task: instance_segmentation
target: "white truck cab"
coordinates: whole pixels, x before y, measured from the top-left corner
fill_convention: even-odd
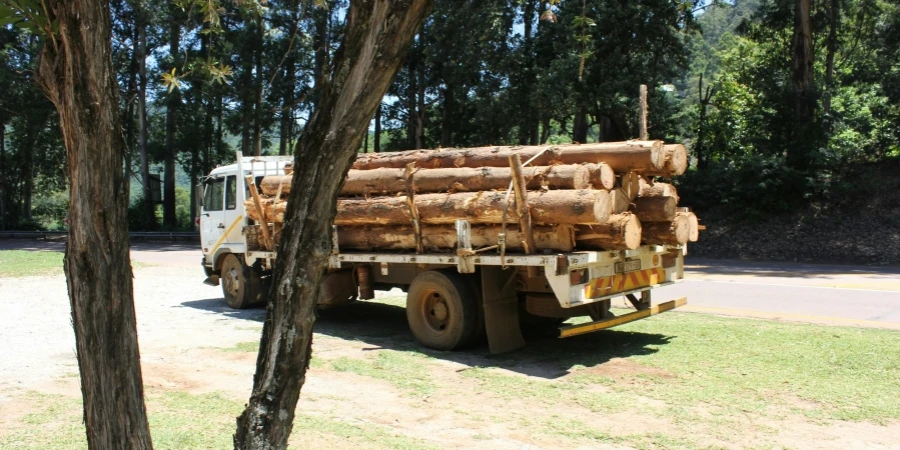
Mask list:
[[[285,166],[293,163],[293,157],[287,156],[243,157],[241,152],[237,152],[237,163],[216,167],[203,181],[203,194],[199,219],[201,247],[203,255],[202,263],[208,277],[205,283],[213,285],[222,284],[225,297],[229,305],[236,308],[249,306],[248,301],[255,301],[259,298],[249,298],[254,293],[259,297],[263,286],[252,286],[254,277],[244,276],[240,273],[253,265],[254,261],[247,261],[247,248],[244,230],[248,223],[244,205],[245,200],[251,197],[244,177],[251,176],[257,184],[261,178],[268,175],[284,174]]]

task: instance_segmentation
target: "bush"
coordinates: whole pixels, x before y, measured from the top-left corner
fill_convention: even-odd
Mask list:
[[[808,201],[822,192],[822,181],[787,166],[784,158],[761,156],[750,156],[740,162],[730,161],[713,161],[703,173],[694,168],[675,180],[683,203],[701,210],[715,208],[723,208],[725,212],[743,219],[759,219],[774,214],[788,211]]]
[[[32,223],[19,223],[19,229],[34,229],[39,230],[62,231],[67,229],[66,219],[68,215],[69,199],[69,195],[68,191],[61,191],[43,195],[38,195],[33,198],[32,205]]]

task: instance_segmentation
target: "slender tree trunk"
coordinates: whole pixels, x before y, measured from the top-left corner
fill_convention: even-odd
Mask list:
[[[6,134],[5,131],[6,123],[2,120],[0,120],[0,230],[5,230],[6,216],[6,197],[8,190],[6,185],[5,164],[5,156],[6,152],[5,139]]]
[[[214,90],[210,90],[209,98],[206,99],[204,131],[204,141],[206,141],[203,173],[206,174],[213,168],[213,161],[212,152],[215,145],[215,131],[213,127],[213,121],[215,114],[215,103]]]
[[[523,5],[523,46],[524,62],[522,70],[522,84],[519,89],[519,93],[522,103],[522,119],[519,124],[519,145],[537,145],[539,137],[539,126],[538,109],[532,104],[532,92],[536,81],[534,45],[534,26],[538,20],[539,3],[534,0],[524,0]]]
[[[286,56],[285,67],[285,79],[286,85],[283,97],[281,115],[282,113],[281,132],[282,141],[279,148],[279,155],[286,155],[288,148],[292,145],[294,118],[294,98],[296,86],[296,50],[291,49]],[[289,36],[293,36],[298,40],[302,38],[298,35],[298,29],[300,17],[297,16],[299,3],[297,0],[291,0],[290,5],[292,16],[291,25],[287,31]]]
[[[118,86],[111,60],[111,34],[109,2],[102,0],[63,1],[49,0],[50,19],[59,25],[56,38],[45,43],[38,70],[38,78],[43,89],[58,110],[70,184],[69,230],[64,263],[76,342],[76,351],[80,372],[87,440],[89,449],[152,449],[151,439],[145,411],[133,299],[132,277],[127,230],[127,198],[123,195],[125,182],[121,169],[125,147],[119,114]]]
[[[381,153],[381,129],[382,109],[382,105],[380,102],[376,111],[375,119],[374,136],[374,153]]]
[[[296,151],[295,174],[285,216],[286,220],[279,248],[279,261],[276,266],[251,395],[246,409],[238,419],[234,443],[236,449],[284,449],[291,431],[295,410],[310,358],[317,294],[331,248],[331,222],[335,215],[338,192],[359,148],[366,129],[400,65],[415,33],[431,6],[431,1],[413,0],[362,0],[350,2],[343,42],[336,55],[333,78],[322,85],[320,102],[304,132]]]
[[[588,130],[587,111],[585,106],[583,100],[579,100],[576,109],[576,113],[574,118],[572,140],[578,143],[586,143]]]
[[[840,25],[840,0],[829,0],[828,14],[829,18],[829,34],[827,40],[826,69],[825,74],[825,81],[826,89],[823,98],[823,113],[827,119],[831,112],[831,101],[834,89],[834,75],[835,57],[838,47],[838,32]],[[830,133],[829,126],[831,121],[826,122],[826,133]]]
[[[129,71],[126,114],[124,118],[125,122],[125,143],[126,149],[124,155],[123,171],[125,183],[125,198],[130,202],[130,194],[132,175],[132,162],[133,152],[135,148],[134,123],[134,101],[137,94],[137,76],[138,68],[136,51],[132,50],[129,65]],[[132,38],[136,43],[138,34],[135,28],[133,31]]]
[[[217,90],[213,91],[215,106],[214,105],[216,126],[214,140],[215,151],[217,155],[223,155],[223,143],[224,145],[223,136],[223,117],[224,113],[223,94]]]
[[[322,85],[323,79],[326,75],[328,64],[328,40],[329,14],[326,8],[315,8],[313,21],[315,35],[314,38],[314,72],[315,86],[318,88]],[[312,97],[312,101],[314,108],[318,106],[319,100],[323,94],[318,89]]]
[[[155,206],[152,195],[147,148],[147,132],[146,99],[147,82],[146,67],[147,50],[146,23],[144,18],[145,14],[143,7],[139,2],[137,26],[139,35],[137,44],[138,64],[139,69],[138,76],[139,81],[138,98],[138,114],[139,148],[143,189],[145,225],[149,230],[156,229]]]
[[[703,74],[700,74],[698,85],[699,101],[699,113],[697,138],[694,150],[697,160],[697,167],[700,171],[706,169],[709,157],[705,143],[705,129],[707,113],[707,109],[711,99],[711,88],[708,86],[706,92],[703,91]]]
[[[539,145],[544,145],[548,141],[551,130],[551,120],[549,116],[543,118],[542,124],[542,128]]]
[[[407,95],[407,144],[408,149],[417,149],[416,142],[418,132],[417,127],[418,117],[417,104],[418,106],[417,97],[418,94],[416,73],[417,59],[417,53],[413,47],[407,57],[407,71],[408,79],[406,96]]]
[[[253,147],[255,156],[261,156],[261,139],[263,114],[262,109],[263,91],[264,85],[263,62],[264,24],[261,12],[256,18],[256,47],[254,50],[256,69],[256,77],[254,97],[255,98],[254,113]]]
[[[243,58],[243,69],[241,77],[241,87],[239,87],[239,97],[241,100],[240,111],[241,109],[241,150],[243,154],[249,155],[254,147],[252,135],[253,101],[251,96],[248,92],[251,87],[252,81],[252,60],[250,55],[245,54]]]
[[[794,143],[788,148],[787,161],[790,166],[804,171],[809,168],[812,150],[815,145],[815,140],[811,134],[811,125],[814,118],[815,107],[814,58],[810,21],[810,10],[811,0],[795,0],[794,14],[793,55],[793,84],[795,100],[795,115]]]
[[[416,123],[415,144],[414,149],[421,149],[425,147],[424,136],[425,106],[425,91],[426,87],[425,72],[424,68],[417,72],[417,77],[418,95],[417,97],[418,103],[416,115]],[[420,40],[422,35],[420,31]]]
[[[22,217],[26,220],[30,221],[33,217],[32,210],[32,201],[34,189],[34,142],[35,138],[32,133],[30,126],[25,136],[24,149],[25,161],[23,167],[24,184],[23,191]]]
[[[166,150],[164,166],[164,190],[163,195],[164,201],[163,210],[164,224],[171,229],[176,228],[176,200],[175,196],[176,179],[175,161],[177,154],[177,150],[175,141],[177,128],[177,111],[180,104],[180,91],[176,89],[168,94],[166,117]],[[173,59],[173,66],[179,69],[179,47],[181,30],[176,13],[176,9],[173,5],[170,9],[169,49]]]
[[[444,90],[441,125],[441,136],[440,147],[450,147],[452,128],[451,122],[451,111],[454,99],[453,96],[453,91],[451,86],[447,85]]]

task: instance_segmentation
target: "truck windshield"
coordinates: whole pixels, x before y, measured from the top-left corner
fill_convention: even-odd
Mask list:
[[[206,211],[219,211],[223,210],[224,202],[224,178],[215,178],[206,183],[206,188],[204,193],[203,208]]]

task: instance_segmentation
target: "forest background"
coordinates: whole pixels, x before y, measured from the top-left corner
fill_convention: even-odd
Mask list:
[[[638,85],[650,86],[649,137],[687,144],[691,157],[691,170],[675,180],[684,204],[693,206],[709,229],[690,252],[701,256],[881,264],[900,264],[900,96],[900,2],[881,0],[742,0],[693,3],[669,0],[438,0],[373,121],[361,152],[447,147],[612,141],[638,137]],[[190,191],[214,166],[233,162],[235,149],[247,155],[290,154],[317,102],[316,81],[326,71],[341,36],[347,0],[228,1],[228,8],[187,0],[112,0],[114,65],[118,75],[128,152],[123,170],[131,180],[129,222],[131,230],[192,230],[197,201]],[[0,25],[0,230],[64,230],[68,203],[65,160],[56,111],[37,86],[33,78],[41,44],[38,34],[9,23]],[[798,54],[797,6],[808,5],[808,54]],[[150,201],[154,178],[162,182],[160,203]],[[802,71],[795,65],[805,56],[808,63]]]

